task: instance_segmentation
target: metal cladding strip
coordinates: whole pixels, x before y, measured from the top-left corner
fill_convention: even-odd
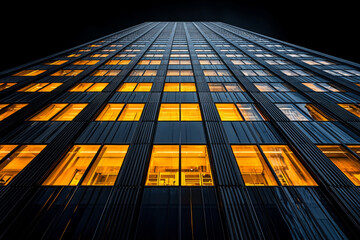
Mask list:
[[[67,66],[71,65],[74,62],[79,60],[79,58],[75,58],[71,59],[67,62],[61,65],[53,65],[53,67],[52,68],[37,76],[31,77],[26,77],[29,79],[25,79],[22,76],[22,80],[14,86],[10,88],[4,90],[0,92],[0,98],[18,90],[30,83],[38,80],[42,78],[50,75],[50,74],[62,69]],[[87,57],[95,52],[108,46],[119,40],[119,38],[114,39],[116,40],[113,40],[106,44],[99,47],[94,48],[90,51],[81,56],[81,58]],[[61,55],[69,52],[75,50],[104,39],[106,39],[109,37],[105,37],[82,45],[80,47],[78,46],[73,49],[67,50],[64,52],[55,55]],[[124,38],[131,35],[138,31],[147,27],[152,24],[146,24],[146,25],[138,27],[130,32],[126,33],[122,36],[120,38]],[[56,56],[49,56],[38,61],[38,63],[54,58]],[[80,75],[85,75],[85,71]],[[124,46],[120,49],[122,49],[127,46]],[[99,65],[101,63],[99,63],[95,65]],[[7,73],[8,74],[12,72],[14,71]]]
[[[63,156],[70,148],[71,144],[82,131],[87,126],[88,122],[71,122],[66,127],[39,155],[32,160],[24,170],[20,172],[16,178],[5,187],[1,188],[1,195],[0,199],[3,203],[0,208],[0,211],[3,217],[0,222],[0,226],[7,224],[8,217],[13,218],[17,211],[21,208],[20,204],[23,199],[30,198],[37,189],[31,186],[41,184],[45,174],[46,176],[60,159],[59,157]],[[10,188],[11,189],[20,186],[27,186],[27,187],[20,197],[14,201],[7,193],[11,194]],[[153,38],[154,40],[162,31],[166,27],[166,23]],[[144,48],[140,55],[142,55],[148,48],[152,42],[153,41]],[[88,116],[89,121],[93,116]],[[49,161],[50,158],[54,161]]]
[[[222,144],[218,144],[216,145],[210,144],[210,153],[212,156],[210,160],[215,168],[213,170],[214,177],[217,185],[236,186],[244,186],[240,173],[236,165],[236,161],[233,155],[219,116],[207,85],[205,86],[206,81],[204,77],[200,66],[199,61],[194,49],[194,45],[190,34],[188,28],[187,24],[184,24],[185,28],[185,32],[188,44],[191,62],[193,66],[193,70],[198,91],[197,92],[199,98],[204,120],[204,125],[207,138],[209,143],[221,141]],[[204,89],[205,87],[207,91],[199,92],[199,83]],[[203,102],[204,99],[207,102]]]
[[[148,102],[145,106],[132,140],[127,154],[124,160],[123,165],[115,185],[126,186],[143,186],[145,181],[146,175],[151,153],[151,149],[152,140],[154,136],[156,127],[156,120],[161,102],[162,88],[159,93],[151,91],[150,94],[155,96],[151,100],[155,102]],[[158,73],[153,82],[164,83],[166,76],[165,71],[168,65],[170,50],[174,37],[177,24],[173,26],[169,25],[172,29],[170,33],[170,37],[167,45],[166,50],[163,54],[162,62],[160,68],[158,68],[164,72],[163,76]]]
[[[334,166],[322,152],[313,144],[309,138],[302,133],[300,129],[291,122],[289,120],[285,121],[279,119],[273,118],[273,122],[277,127],[290,142],[294,144],[295,148],[299,151],[301,156],[307,155],[308,149],[301,151],[301,146],[305,146],[306,143],[307,148],[311,148],[316,154],[317,158],[307,158],[306,164],[313,170],[315,170],[316,176],[324,176],[318,179],[326,185],[340,186],[353,186],[352,182],[346,177],[342,173],[338,168]],[[287,118],[274,104],[267,100],[267,105],[264,109],[270,116],[274,115],[274,111],[277,109],[276,113],[283,116],[283,118]],[[326,173],[334,173],[338,180],[336,181],[329,181],[329,178],[325,177],[322,170],[325,170]],[[258,92],[259,93],[255,94],[251,91],[248,92],[258,100],[260,95],[264,96],[263,93]],[[233,64],[229,61],[224,61],[228,66],[230,70],[236,69]],[[227,57],[219,51],[213,43],[213,47],[220,56],[221,54],[223,59],[227,59]],[[230,40],[226,40],[239,50],[244,51],[241,49]],[[222,35],[214,30],[212,29],[210,30],[225,39]],[[258,61],[257,57],[251,56],[256,61]],[[284,130],[284,126],[288,126],[287,129],[289,130]],[[235,75],[237,76],[238,71],[234,71]],[[283,76],[279,76],[281,80]],[[271,71],[273,69],[268,69]]]
[[[234,209],[228,207],[235,206],[238,196],[234,199],[224,195],[222,188],[225,188],[229,186],[244,186],[244,183],[242,179],[229,143],[228,141],[210,93],[207,84],[202,87],[207,89],[201,94],[208,97],[204,98],[209,102],[201,103],[202,98],[199,91],[199,98],[204,116],[208,110],[212,116],[210,123],[206,118],[204,119],[207,138],[209,143],[214,139],[221,139],[222,143],[218,144],[211,143],[209,151],[210,157],[210,161],[214,167],[213,170],[214,179],[216,183],[215,187],[219,204],[219,209],[223,210],[221,215],[227,230],[227,234],[231,239],[236,231],[241,237],[243,232],[256,238],[264,238],[260,224],[256,218],[256,215],[246,192],[241,191],[243,202],[247,203]],[[196,29],[189,23],[185,25],[185,30],[195,77],[197,86],[201,83],[206,82],[203,75],[197,56],[194,50],[194,46],[187,25]],[[244,221],[240,223],[238,217],[242,215],[243,213],[249,216],[254,216],[251,218],[247,218],[247,220],[251,220],[251,224],[247,225],[247,223],[244,231]],[[231,223],[232,223],[235,218],[237,223],[234,227]]]
[[[301,135],[301,130],[295,125],[290,122],[279,122],[273,121],[274,124],[293,147],[296,152],[306,160],[304,163],[315,175],[318,180],[319,186],[326,190],[327,196],[329,201],[334,201],[337,203],[337,207],[346,213],[344,217],[345,221],[354,226],[354,228],[360,230],[360,206],[349,204],[349,199],[356,199],[355,202],[360,202],[360,194],[359,189],[355,187],[349,179],[333,164],[327,158],[307,137]],[[338,186],[348,189],[345,194],[335,190]],[[328,177],[334,173],[335,178],[330,178]],[[329,191],[329,185],[330,187],[332,191]]]
[[[244,29],[234,26],[224,23],[220,23],[223,25],[229,26],[238,30],[253,34],[260,37],[266,38],[273,41],[287,45],[300,50],[312,53],[312,54],[331,59],[335,61],[342,62],[348,65],[358,68],[360,68],[360,64],[344,59],[327,54],[317,51],[303,47],[276,39],[272,38],[268,36],[263,35]]]
[[[289,144],[297,151],[293,151],[302,156],[304,155],[304,159],[300,158],[303,162],[303,164],[309,168],[311,172],[316,173],[320,171],[315,171],[318,169],[317,164],[322,165],[323,169],[328,168],[336,172],[340,170],[329,164],[328,159],[320,151],[307,137],[300,137],[296,135],[293,136],[282,129],[280,124],[285,123],[292,126],[292,128],[298,130],[292,133],[296,133],[300,131],[293,123],[289,122],[279,122],[273,121],[274,124],[282,134],[285,138],[289,140]],[[296,217],[301,224],[301,228],[299,224],[299,229],[303,229],[301,231],[305,236],[315,234],[309,230],[304,221],[302,221],[301,213],[302,209],[299,209],[291,203],[291,207]],[[302,147],[305,142],[308,147],[310,146],[312,151],[319,152],[315,159],[309,159],[305,154],[305,151],[309,149],[303,149]],[[326,178],[319,178],[320,173],[313,176],[318,179],[319,186],[326,185],[335,185]],[[209,43],[218,55],[223,56],[223,60],[227,58],[219,50],[211,41],[212,40],[207,39]],[[344,186],[351,185],[353,184],[349,180],[344,178],[344,176],[340,175],[339,178]],[[195,24],[194,24],[205,37],[206,34]],[[230,70],[235,68],[231,63],[228,66]],[[217,34],[224,39],[226,39],[219,34]],[[297,141],[296,139],[301,140],[301,142]],[[251,96],[253,92],[249,92]],[[212,28],[211,31],[215,32]],[[337,181],[336,184],[340,184]],[[267,113],[269,111],[264,111]],[[316,162],[316,164],[313,163]],[[290,199],[287,200],[290,201]]]
[[[0,123],[0,134],[3,135],[9,131],[14,126],[21,123],[23,121],[28,118],[37,111],[44,107],[47,103],[62,94],[73,85],[85,77],[90,73],[99,67],[101,67],[109,58],[102,60],[97,64],[88,68],[83,72],[77,76],[68,78],[71,80],[69,80],[50,93],[42,96],[41,98],[37,98],[32,102],[25,107],[16,112],[2,121]],[[142,34],[132,41],[127,44],[125,44],[117,51],[113,53],[110,57],[114,56],[132,43],[139,39],[139,38],[153,29],[158,25],[156,25],[142,33]],[[117,83],[116,79],[122,79],[127,75],[130,70],[125,70],[121,72],[117,78],[112,81]],[[104,92],[114,86],[114,84],[109,84],[104,90]],[[133,66],[134,64],[129,64],[129,66]],[[88,108],[84,108],[87,110]]]
[[[357,117],[336,104],[329,98],[325,96],[321,93],[315,93],[310,90],[305,88],[300,82],[295,79],[291,77],[287,76],[278,69],[270,65],[260,58],[255,56],[253,53],[244,49],[240,49],[250,56],[256,61],[292,86],[296,89],[301,91],[300,93],[313,100],[314,104],[318,106],[320,109],[324,110],[334,116],[346,125],[360,134],[360,129],[353,125],[348,122],[360,122]],[[237,37],[243,38],[252,43],[268,50],[275,54],[281,55],[280,53],[274,52],[266,47],[245,37],[239,35],[235,33],[230,30],[224,29]],[[236,47],[238,45],[230,40],[227,41]],[[354,87],[349,88],[350,91],[353,91],[355,88],[355,84]],[[298,63],[288,58],[289,61],[293,61],[296,65]],[[360,92],[354,92],[359,94]]]

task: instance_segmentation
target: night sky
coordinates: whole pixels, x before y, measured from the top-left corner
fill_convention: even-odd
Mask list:
[[[42,3],[12,1],[6,6],[2,6],[2,12],[8,15],[0,14],[1,30],[1,61],[0,70],[4,70],[81,44],[145,21],[221,21],[282,40],[349,60],[360,63],[359,33],[359,17],[358,8],[344,1],[328,2],[324,5],[312,5],[315,1],[288,1],[284,5],[273,1],[231,1],[227,0],[189,1],[162,1],[152,0],[140,4],[133,0],[109,1],[104,0],[96,2],[87,1],[82,4],[78,1],[49,1]]]

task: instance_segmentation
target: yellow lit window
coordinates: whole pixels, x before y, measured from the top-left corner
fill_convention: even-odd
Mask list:
[[[244,91],[240,86],[239,84],[235,83],[224,83],[224,85],[227,91],[230,92],[237,92]]]
[[[94,71],[91,75],[92,76],[116,76],[122,71],[120,70],[98,70]]]
[[[100,47],[102,45],[93,44],[92,45],[88,45],[88,47]]]
[[[109,60],[109,61],[104,64],[106,65],[127,65],[132,61],[130,60]]]
[[[246,186],[274,186],[278,185],[273,174],[262,156],[257,146],[253,145],[232,145],[232,149],[238,165],[240,171],[243,179]]]
[[[50,92],[52,91],[61,85],[63,84],[61,83],[32,83],[17,91],[20,92]]]
[[[119,89],[117,90],[120,92],[134,92],[132,91],[139,92],[147,92],[151,91],[152,85],[152,83],[123,83]]]
[[[180,84],[178,83],[165,83],[164,88],[164,92],[178,92],[180,89]]]
[[[83,176],[87,168],[96,154],[100,147],[100,145],[74,145],[71,149],[58,165],[52,172],[48,178],[44,181],[43,185],[68,185],[72,186],[77,185]]]
[[[114,185],[115,182],[122,165],[124,159],[128,149],[128,145],[104,145],[100,152],[100,153],[95,161],[92,165],[89,171],[86,175],[81,185],[94,185],[99,186],[110,185]]]
[[[209,159],[206,145],[181,145],[181,186],[213,186],[213,181]]]
[[[119,104],[113,103],[115,104],[107,104],[103,111],[100,114],[96,119],[96,121],[116,121],[119,115],[125,104]]]
[[[328,91],[315,83],[301,83],[312,90],[316,92],[325,92]]]
[[[325,146],[318,146],[319,149],[338,167],[356,186],[360,186],[360,163],[358,159],[342,146],[340,145],[329,145]],[[360,147],[359,145],[353,145],[348,147],[357,154],[359,153]]]
[[[158,121],[179,121],[180,119],[180,104],[161,104],[160,109],[159,115],[158,117]]]
[[[241,116],[234,103],[217,103],[216,106],[221,119],[221,121],[243,121],[242,117]]]
[[[224,87],[221,83],[208,83],[209,88],[211,92],[224,92],[226,91]]]
[[[167,72],[167,76],[193,76],[193,74],[192,70],[168,70]]]
[[[96,58],[101,57],[101,58],[104,57],[108,57],[109,54],[94,54],[89,57],[92,57]]]
[[[196,88],[195,83],[180,83],[180,88],[181,92],[196,92]]]
[[[92,50],[89,49],[80,49],[82,50],[78,50],[78,52],[88,52]],[[80,57],[80,54],[79,55]]]
[[[47,65],[61,65],[69,61],[67,60],[55,60],[55,61],[44,63]]]
[[[100,61],[98,60],[79,60],[71,64],[74,65],[94,65],[98,62]]]
[[[29,104],[14,104],[10,105],[6,104],[0,104],[0,121],[1,121],[18,111],[27,105]]]
[[[152,87],[152,83],[138,83],[135,89],[135,92],[150,92]]]
[[[325,114],[312,104],[297,104],[298,107],[314,120],[317,121],[332,121],[335,120],[331,118]]]
[[[74,87],[69,90],[69,92],[100,92],[109,84],[107,83],[79,83],[74,86]]]
[[[14,76],[36,76],[41,74],[47,70],[24,70],[22,71],[21,71],[15,74],[12,75]]]
[[[39,113],[37,114],[28,121],[70,121],[74,119],[87,105],[88,104],[52,104],[46,108]]]
[[[203,70],[204,75],[207,76],[217,76],[217,74],[215,70]]]
[[[189,60],[169,60],[169,65],[191,65],[191,61]]]
[[[80,54],[71,54],[66,57],[78,57],[82,55]],[[84,49],[83,51],[85,51]],[[81,51],[81,50],[80,49],[80,51]]]
[[[164,92],[180,92],[178,91],[185,92],[195,92],[196,90],[196,88],[195,83],[165,83],[164,88]]]
[[[358,117],[360,117],[360,109],[357,105],[353,104],[337,104],[341,107],[350,112]]]
[[[15,85],[17,84],[15,83],[0,83],[0,91],[2,91]]]
[[[16,145],[0,145],[0,160],[1,160],[12,151],[18,146]]]
[[[264,153],[275,173],[278,179],[283,186],[316,186],[316,183],[309,173],[305,168],[300,162],[288,146],[284,145],[262,145],[261,147]]]
[[[82,70],[60,70],[50,75],[51,76],[76,76],[82,72],[84,71]]]
[[[181,104],[181,121],[200,121],[202,120],[200,108],[199,104],[187,103],[183,103],[185,104]]]
[[[161,60],[140,60],[138,63],[138,65],[157,65],[161,64]]]
[[[259,91],[262,92],[274,92],[275,90],[275,89],[271,87],[268,83],[254,83],[254,84]]]
[[[153,148],[150,161],[149,168],[147,175],[146,184],[144,185],[151,186],[175,186],[179,185],[179,145],[154,145]]]
[[[117,90],[120,92],[130,92],[134,91],[135,87],[136,87],[137,83],[123,83],[119,89]]]
[[[145,104],[126,104],[126,105],[121,114],[118,120],[119,121],[139,121],[140,118]]]
[[[6,185],[21,171],[44,149],[46,145],[24,145],[19,148],[12,154],[0,164],[0,186],[4,186]]]

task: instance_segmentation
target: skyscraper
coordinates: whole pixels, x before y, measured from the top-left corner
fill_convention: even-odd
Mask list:
[[[2,72],[0,76],[0,226],[2,239],[279,239],[351,239],[359,236],[360,226],[360,64],[341,59],[219,22],[146,22],[48,57]]]

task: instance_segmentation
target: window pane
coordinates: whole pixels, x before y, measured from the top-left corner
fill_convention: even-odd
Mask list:
[[[308,121],[310,120],[306,117],[297,109],[292,105],[290,104],[276,104],[277,107],[292,121]]]
[[[179,145],[154,145],[152,151],[146,183],[145,185],[150,186],[175,186],[179,185]]]
[[[123,160],[127,152],[128,145],[105,145],[102,149],[94,163],[93,163],[91,168],[85,177],[82,185],[95,185],[99,186],[110,185],[114,185],[115,182],[123,162]]]
[[[107,83],[94,83],[88,90],[87,88],[87,92],[100,92],[109,84]]]
[[[136,86],[135,92],[150,92],[152,87],[152,83],[138,83],[137,88]]]
[[[130,92],[134,91],[135,87],[136,87],[137,83],[123,83],[119,89],[118,91],[121,92]]]
[[[327,90],[321,87],[315,83],[301,83],[312,90],[316,92],[326,92]]]
[[[144,74],[142,75],[145,76],[156,76],[157,72],[156,70],[145,70]]]
[[[46,145],[26,145],[22,146],[18,149],[8,158],[3,161],[0,165],[0,186],[2,186],[6,185],[24,168],[44,149]]]
[[[209,88],[211,92],[224,92],[226,91],[224,87],[221,83],[208,83]]]
[[[50,92],[52,91],[61,85],[63,84],[61,83],[50,83],[50,84],[39,90],[38,92]]]
[[[232,149],[235,157],[242,176],[246,186],[274,186],[278,185],[271,171],[262,156],[260,152],[256,146],[252,146],[232,145]]]
[[[96,119],[96,121],[115,121],[118,117],[121,111],[125,104],[107,104],[100,114]]]
[[[283,186],[316,186],[316,183],[308,172],[305,168],[296,157],[293,153],[288,146],[282,145],[262,145],[261,147],[266,157],[270,163],[278,179]]]
[[[339,145],[331,145],[327,146],[318,146],[319,149],[338,167],[356,186],[360,186],[360,164],[359,160],[343,147]],[[360,146],[354,146],[356,145],[348,147],[356,153],[358,153],[359,152]]]
[[[64,108],[68,105],[66,104],[52,104],[46,108],[42,111],[30,119],[30,121],[48,121],[54,116],[58,113]]]
[[[55,121],[71,121],[88,105],[86,104],[71,104],[68,106],[56,116],[51,120]]]
[[[179,115],[180,109],[180,104],[161,104],[160,109],[158,120],[159,121],[179,121],[180,119],[180,113]]]
[[[243,120],[236,107],[235,104],[230,103],[228,104],[217,103],[216,106],[221,119],[221,121],[243,121]]]
[[[50,83],[32,83],[23,88],[17,91],[20,92],[35,92],[39,90],[49,84]]]
[[[1,121],[13,114],[24,107],[28,105],[26,104],[13,104],[5,108],[0,108],[1,109],[0,112],[0,121]]]
[[[195,92],[196,90],[196,88],[195,83],[182,83],[180,84],[181,90],[181,92]]]
[[[271,92],[275,91],[269,84],[265,83],[254,83],[254,84],[258,89],[259,91],[264,92]]]
[[[360,109],[357,105],[353,104],[337,104],[340,106],[350,112],[358,117],[360,117]]]
[[[145,104],[126,104],[126,105],[119,118],[118,121],[139,121],[140,118]]]
[[[245,119],[247,121],[260,121],[265,120],[259,112],[254,105],[250,104],[237,104],[237,106],[239,109],[242,115]]]
[[[15,74],[12,75],[14,76],[35,76],[39,75],[47,70],[24,70],[22,71],[21,71]]]
[[[0,83],[0,91],[2,91],[15,85],[17,84],[15,83]]]
[[[200,121],[202,120],[201,115],[199,104],[181,104],[181,121]]]
[[[1,160],[8,154],[18,146],[16,145],[0,145],[0,160]]]
[[[92,83],[79,83],[77,84],[72,88],[68,91],[71,92],[84,92],[92,85],[94,84]]]
[[[224,83],[224,85],[227,91],[232,92],[236,92],[243,91],[243,89],[236,83]]]
[[[43,185],[77,185],[81,179],[87,168],[96,154],[100,147],[99,145],[76,145],[72,147],[72,148],[52,172],[48,178],[44,181]]]
[[[180,88],[180,84],[178,83],[165,83],[164,88],[164,92],[178,92]]]
[[[298,107],[310,116],[311,116],[313,120],[318,121],[331,121],[334,119],[332,119],[326,115],[313,105],[311,104],[297,104]]]
[[[213,182],[207,149],[205,145],[181,145],[181,184],[184,186],[212,186]]]

